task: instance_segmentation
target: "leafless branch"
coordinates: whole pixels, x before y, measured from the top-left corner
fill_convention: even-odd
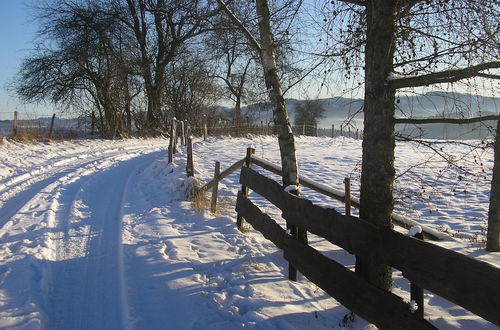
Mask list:
[[[462,69],[449,70],[427,74],[417,76],[397,78],[391,80],[387,83],[395,89],[426,86],[434,84],[445,83],[452,83],[461,80],[478,76],[484,70],[500,68],[500,61],[489,62],[480,64]]]

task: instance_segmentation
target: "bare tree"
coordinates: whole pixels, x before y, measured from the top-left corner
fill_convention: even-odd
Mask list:
[[[296,105],[295,112],[294,122],[295,126],[300,126],[304,125],[306,135],[315,135],[315,128],[318,124],[318,120],[324,117],[325,110],[321,104],[320,100],[314,100],[308,99]]]
[[[187,120],[191,125],[201,127],[202,123],[204,110],[214,106],[216,101],[220,99],[221,90],[210,73],[209,64],[208,60],[203,58],[199,55],[195,55],[194,52],[184,48],[180,55],[175,58],[169,65],[166,72],[169,78],[165,83],[164,89],[165,109],[162,113],[163,120],[165,125],[169,123],[173,116],[181,120]]]
[[[198,0],[194,1],[182,0],[171,1],[159,0],[126,0],[126,5],[119,0],[115,0],[114,4],[121,20],[128,26],[135,36],[138,53],[140,54],[139,61],[140,70],[143,81],[147,99],[147,123],[152,131],[160,130],[161,118],[161,111],[163,100],[162,95],[166,78],[165,74],[167,65],[173,61],[181,46],[188,41],[210,30],[211,26],[207,20],[215,14],[214,9],[209,2]]]
[[[40,41],[33,55],[24,60],[14,87],[17,94],[27,102],[38,102],[47,100],[62,104],[76,104],[80,98],[89,97],[98,111],[100,120],[98,125],[104,137],[109,138],[121,137],[127,135],[124,123],[130,128],[130,105],[133,94],[128,89],[130,67],[126,55],[124,37],[121,33],[119,22],[109,15],[99,3],[89,1],[85,2],[59,1],[56,4],[49,2],[37,8],[37,19],[40,24],[38,37]],[[124,120],[124,115],[128,116],[129,120]]]
[[[233,119],[235,127],[239,127],[242,123],[242,113],[241,111],[242,103],[249,92],[248,89],[248,80],[252,79],[251,74],[252,72],[251,67],[255,60],[251,51],[248,47],[243,35],[238,30],[230,29],[222,29],[214,31],[212,35],[207,41],[209,48],[215,52],[215,56],[216,68],[220,68],[219,72],[215,73],[214,76],[222,81],[228,93],[228,98],[234,102],[234,114]],[[226,23],[222,20],[221,24]]]
[[[453,82],[480,75],[491,76],[488,70],[498,67],[497,55],[498,43],[495,36],[499,24],[495,24],[498,10],[491,2],[480,0],[462,1],[384,0],[380,1],[366,0],[337,0],[327,9],[334,20],[325,19],[329,25],[324,31],[329,31],[329,37],[336,40],[332,54],[340,55],[348,76],[359,68],[364,66],[364,131],[361,188],[361,198],[360,217],[380,227],[392,227],[391,216],[393,208],[394,154],[395,141],[394,132],[395,94],[398,89]],[[371,258],[357,258],[356,271],[378,286],[389,290],[391,285],[391,269]]]

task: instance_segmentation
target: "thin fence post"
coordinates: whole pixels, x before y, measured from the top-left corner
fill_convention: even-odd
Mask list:
[[[188,138],[191,134],[190,130],[190,126],[188,120],[184,120],[184,140],[187,146],[187,140]]]
[[[305,121],[302,126],[302,135],[305,135]]]
[[[343,125],[340,125],[340,136],[344,137],[342,136],[344,136],[343,131]]]
[[[215,164],[214,177],[214,183],[212,191],[211,204],[211,211],[212,213],[216,213],[217,201],[218,189],[220,173],[220,162],[216,160]]]
[[[205,122],[204,121],[203,128],[203,134],[204,142],[207,138],[208,132],[207,126],[207,123]]]
[[[416,303],[417,307],[417,308],[414,313],[423,319],[424,315],[424,289],[413,283],[410,283],[410,300],[415,303]],[[422,232],[420,231],[413,235],[413,237],[424,241],[424,237]]]
[[[91,116],[91,135],[94,135],[95,133],[95,111],[92,111]]]
[[[13,125],[12,129],[13,133],[13,135],[17,135],[18,131],[18,122],[17,124],[18,118],[18,113],[16,110],[14,113]]]
[[[54,125],[55,118],[56,114],[53,114],[50,125],[48,135],[48,139],[51,139],[52,137]]]
[[[168,150],[168,163],[172,163],[173,161],[173,156],[176,152],[176,147],[175,143],[176,139],[176,121],[175,117],[174,117],[171,122],[170,133],[169,145]]]
[[[185,132],[184,121],[182,120],[179,121],[180,125],[180,131],[181,145],[185,146]]]
[[[360,140],[359,139],[359,129],[357,129],[356,132],[356,139]]]
[[[351,187],[350,178],[346,177],[344,180],[345,190],[344,203],[345,201],[345,212],[346,216],[351,216]]]
[[[331,137],[334,138],[335,138],[335,126],[336,125],[332,124],[332,130]]]
[[[249,168],[253,167],[252,166],[251,157],[255,153],[255,149],[251,147],[248,147],[247,149],[245,161],[245,166]],[[237,215],[237,226],[238,230],[242,231],[243,229],[243,223],[244,223],[242,215],[239,212]],[[244,197],[248,197],[249,189],[244,185],[242,185],[241,190]]]
[[[352,128],[348,127],[348,137],[351,138],[351,129]]]
[[[187,156],[186,175],[188,177],[193,177],[194,175],[193,153],[192,141],[192,138],[191,136],[187,138]]]
[[[318,125],[319,124],[315,123],[315,136],[318,137],[319,135],[318,129]]]
[[[268,136],[270,131],[270,122],[267,122],[267,125],[266,136]]]

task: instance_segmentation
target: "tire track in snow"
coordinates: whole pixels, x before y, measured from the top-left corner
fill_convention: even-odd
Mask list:
[[[74,259],[75,255],[87,250],[87,241],[96,234],[87,231],[86,218],[89,213],[85,211],[86,205],[81,203],[86,188],[94,181],[93,177],[121,166],[121,162],[128,163],[138,159],[146,159],[162,150],[164,146],[160,143],[137,146],[128,146],[106,150],[86,150],[65,160],[63,155],[53,159],[47,159],[35,169],[3,180],[0,184],[0,235],[1,239],[0,252],[1,256],[0,265],[0,317],[2,325],[20,326],[38,324],[45,328],[52,323],[54,286],[60,284],[54,281],[55,265]],[[17,291],[3,290],[6,288],[23,288]],[[26,314],[19,314],[19,310],[25,310]],[[30,294],[18,295],[22,291]],[[120,194],[119,189],[112,192]],[[58,164],[49,164],[55,160]],[[120,230],[115,234],[120,237]]]
[[[88,175],[95,171],[94,168],[100,168],[105,166],[107,162],[115,162],[122,159],[136,157],[137,155],[146,153],[143,146],[129,146],[111,150],[101,150],[95,154],[90,154],[86,152],[73,153],[68,155],[68,159],[64,158],[50,159],[53,164],[41,164],[38,169],[23,173],[19,175],[11,177],[0,184],[0,206],[2,211],[0,214],[0,230],[16,214],[32,199],[41,191],[48,186],[58,181],[62,180],[67,176],[79,171],[83,168],[87,169],[86,173],[79,173],[82,175]],[[158,145],[148,152],[151,152],[160,149]],[[0,238],[2,235],[2,231],[0,231]]]
[[[83,238],[85,251],[70,251],[77,246],[71,244],[67,245],[68,239],[59,241],[57,249],[65,249],[62,254],[66,255],[66,259],[60,260],[51,265],[52,281],[48,306],[49,312],[49,325],[51,329],[124,329],[128,309],[125,289],[121,248],[121,221],[123,213],[123,198],[130,178],[137,169],[147,166],[154,159],[159,157],[158,152],[123,161],[116,166],[96,174],[82,185],[75,198],[80,203],[86,206],[87,217],[83,221],[88,227]]]

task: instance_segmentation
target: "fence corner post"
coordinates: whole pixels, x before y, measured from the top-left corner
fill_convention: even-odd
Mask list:
[[[245,166],[249,168],[253,167],[252,166],[251,157],[255,153],[255,149],[252,147],[248,147],[247,149],[245,161]],[[238,230],[243,231],[243,228],[244,220],[241,214],[239,212],[237,215],[237,226]],[[244,197],[248,197],[249,189],[244,185],[242,185],[241,190]]]

